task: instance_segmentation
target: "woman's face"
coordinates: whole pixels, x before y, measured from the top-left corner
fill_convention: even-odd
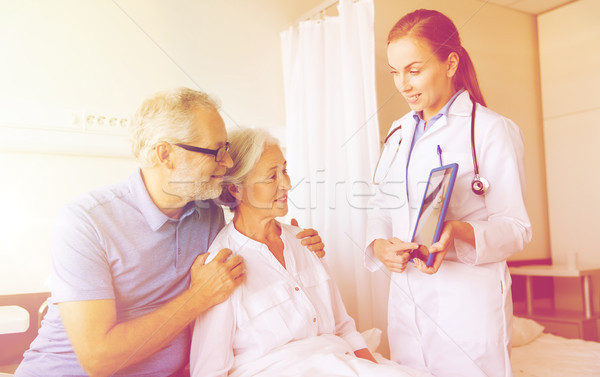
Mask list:
[[[396,87],[406,100],[410,108],[417,112],[422,112],[423,119],[427,121],[438,113],[450,99],[454,93],[452,81],[458,62],[458,56],[453,52],[446,61],[440,61],[434,53],[428,43],[418,43],[412,37],[402,37],[390,43],[387,50],[388,60]]]
[[[242,200],[240,206],[244,206],[253,211],[259,211],[268,217],[279,217],[284,216],[288,213],[287,194],[291,187],[291,182],[286,170],[287,163],[279,147],[273,145],[266,146],[260,159],[241,187]]]

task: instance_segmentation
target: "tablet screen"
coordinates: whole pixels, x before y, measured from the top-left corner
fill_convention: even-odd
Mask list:
[[[448,203],[451,195],[454,182],[456,176],[457,164],[452,164],[433,169],[430,174],[429,180],[423,197],[412,241],[424,246],[419,249],[416,256],[422,259],[420,253],[426,262],[429,255],[428,249],[433,243],[437,242],[440,236]]]

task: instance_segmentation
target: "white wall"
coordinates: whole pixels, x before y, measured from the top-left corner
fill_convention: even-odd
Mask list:
[[[600,129],[598,122],[600,113],[600,28],[597,18],[600,13],[600,2],[593,0],[581,0],[539,16],[540,53],[543,101],[544,133],[546,148],[549,213],[551,234],[552,258],[558,262],[566,262],[566,253],[576,251],[582,265],[600,265],[600,255],[593,246],[593,237],[600,223],[600,199],[598,192],[600,176],[597,172],[600,165]]]
[[[171,1],[161,0],[149,2],[141,0],[100,1],[57,0],[52,2],[27,0],[16,2],[8,0],[0,2],[0,43],[3,53],[3,68],[0,74],[2,85],[0,100],[9,110],[11,105],[52,106],[70,109],[93,109],[130,114],[145,96],[158,90],[180,85],[201,89],[215,95],[221,99],[228,124],[240,123],[270,127],[282,126],[284,122],[279,43],[279,32],[288,26],[290,15],[285,7],[290,1],[258,0],[249,1],[235,0]]]
[[[3,183],[0,189],[0,208],[4,209],[0,220],[0,294],[6,294],[48,291],[47,281],[50,271],[50,259],[48,251],[53,221],[56,214],[61,205],[71,200],[76,196],[92,189],[126,178],[133,170],[135,166],[133,159],[84,156],[76,157],[64,155],[50,154],[0,152],[0,174]]]
[[[264,0],[143,1],[139,0],[97,1],[62,0],[47,1],[39,0],[0,0],[0,154],[0,202],[4,211],[0,225],[0,294],[42,291],[49,272],[48,245],[54,217],[59,206],[85,191],[124,179],[136,168],[131,157],[125,132],[106,128],[87,132],[81,115],[85,112],[123,118],[130,116],[145,97],[159,90],[180,86],[204,90],[221,100],[224,119],[230,128],[237,124],[275,128],[284,126],[283,88],[279,32],[320,1]]]
[[[600,14],[600,2],[593,0],[580,0],[539,16],[540,55],[543,103],[544,131],[550,229],[552,258],[555,263],[566,264],[569,253],[576,253],[579,266],[585,268],[600,267],[600,254],[595,239],[600,223],[600,199],[598,195],[600,156],[600,129],[598,122],[600,115],[600,26],[597,19]],[[559,297],[558,304],[571,309],[581,304],[578,295],[572,294],[579,289],[578,283],[557,282],[556,287]],[[594,288],[597,298],[600,284],[597,279]]]

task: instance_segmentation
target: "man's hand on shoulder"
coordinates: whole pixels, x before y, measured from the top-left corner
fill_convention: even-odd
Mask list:
[[[309,228],[299,232],[296,236],[297,238],[302,240],[301,244],[305,246],[316,254],[320,258],[325,257],[324,244],[321,238],[316,230]],[[298,226],[298,223],[296,219],[291,219],[291,225]]]
[[[245,279],[245,270],[242,257],[236,255],[232,257],[232,251],[228,249],[222,249],[209,263],[205,263],[209,253],[200,254],[194,262],[190,270],[191,278],[190,289],[193,294],[194,299],[198,299],[198,305],[203,306],[207,309],[226,300],[232,293]]]

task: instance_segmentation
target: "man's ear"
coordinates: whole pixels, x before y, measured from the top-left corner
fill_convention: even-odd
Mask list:
[[[173,160],[174,155],[172,146],[166,142],[160,142],[155,145],[154,150],[154,155],[158,164],[167,167],[168,169],[172,169],[174,165]]]
[[[451,78],[455,75],[458,68],[460,58],[456,52],[453,52],[449,54],[447,61],[447,77]]]

